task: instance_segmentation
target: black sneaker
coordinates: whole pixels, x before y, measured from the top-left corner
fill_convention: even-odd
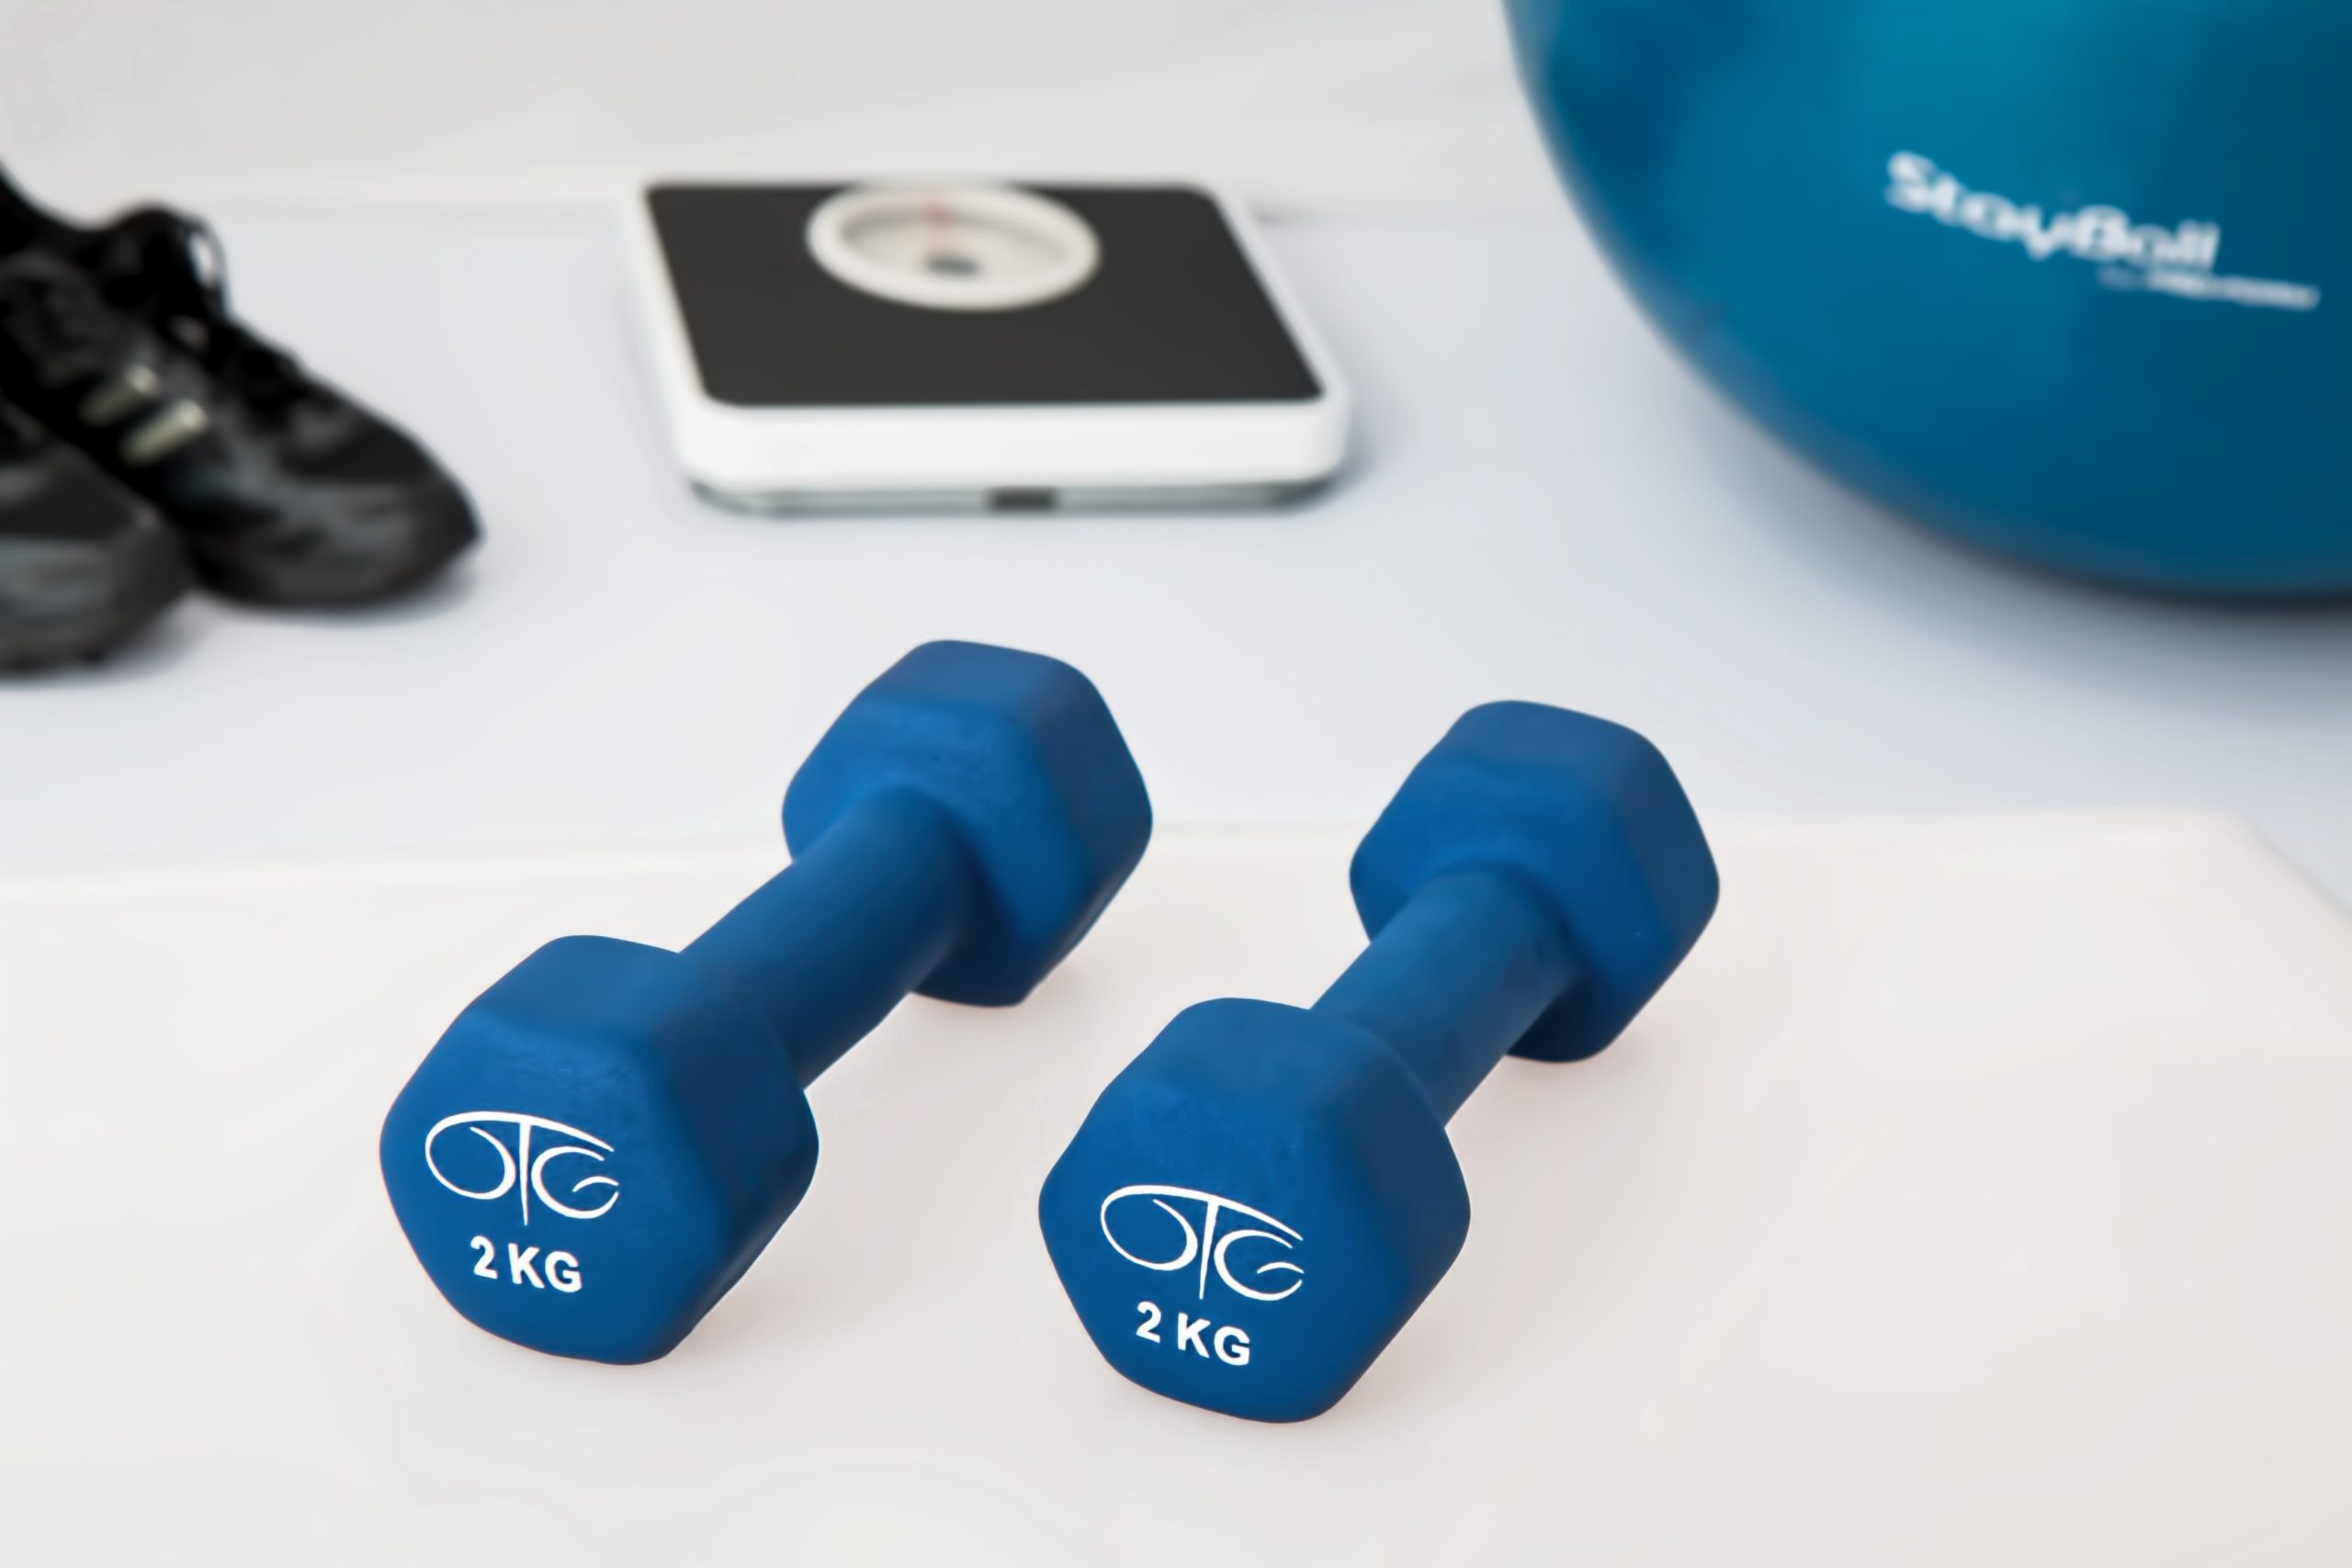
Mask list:
[[[18,411],[0,401],[0,671],[14,672],[62,662],[96,659],[146,627],[187,589],[190,571],[177,538],[150,507],[101,475],[80,453],[57,441]]]
[[[100,229],[77,229],[34,206],[0,177],[0,391],[148,500],[181,530],[206,584],[231,597],[278,604],[346,604],[390,597],[428,580],[477,536],[472,510],[457,482],[410,435],[306,373],[292,356],[256,336],[229,314],[219,247],[201,221],[162,209],[141,209]]]

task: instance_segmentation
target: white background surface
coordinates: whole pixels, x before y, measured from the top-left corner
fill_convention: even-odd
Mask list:
[[[0,889],[0,1517],[11,1562],[699,1564],[703,1562],[1593,1563],[1819,1568],[2008,1564],[2337,1568],[2352,1529],[2352,927],[2240,829],[2214,820],[2122,818],[1718,831],[1724,902],[1688,964],[1614,1049],[1574,1067],[1506,1062],[1453,1123],[1476,1214],[1463,1257],[1361,1385],[1329,1415],[1297,1427],[1258,1427],[1159,1400],[1103,1368],[1062,1301],[1035,1227],[1035,1188],[1099,1087],[1182,1004],[1222,992],[1306,1002],[1361,942],[1343,892],[1351,834],[1163,834],[1096,932],[1024,1008],[989,1013],[910,1002],[814,1086],[825,1148],[812,1192],[753,1269],[673,1357],[628,1370],[545,1359],[479,1334],[445,1308],[406,1251],[383,1200],[375,1151],[380,1114],[428,1042],[476,990],[552,932],[581,928],[675,944],[775,863],[776,851],[419,863],[51,883]]]
[[[1511,695],[1582,706],[1651,733],[1685,777],[1702,813],[2190,805],[2237,812],[2344,897],[2352,897],[2352,613],[2206,610],[2085,592],[1968,555],[1851,500],[1740,423],[1657,346],[1566,217],[1488,224],[1324,220],[1274,226],[1271,239],[1358,390],[1360,462],[1326,500],[1294,513],[1206,517],[753,521],[702,508],[670,470],[628,333],[616,240],[599,220],[387,214],[230,219],[233,284],[258,321],[417,426],[472,487],[488,540],[456,580],[417,602],[369,615],[306,617],[189,604],[143,648],[96,671],[0,687],[0,865],[306,853],[388,845],[618,844],[746,833],[772,824],[788,773],[853,691],[916,641],[948,635],[1006,641],[1069,658],[1096,679],[1129,734],[1165,820],[1365,822],[1447,722],[1475,703]]]
[[[311,0],[9,0],[0,59],[0,152],[62,197],[98,203],[169,190],[185,201],[484,197],[546,202],[600,193],[616,168],[880,173],[956,170],[1206,175],[1282,212],[1545,212],[1557,198],[1511,77],[1500,0],[405,0],[395,6]]]

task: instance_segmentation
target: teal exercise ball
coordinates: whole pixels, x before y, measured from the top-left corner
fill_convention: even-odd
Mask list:
[[[1506,0],[1523,83],[1568,191],[1621,278],[1655,323],[1734,403],[1852,488],[1973,544],[2064,574],[2133,588],[2226,599],[2352,595],[2352,4],[2321,0]]]

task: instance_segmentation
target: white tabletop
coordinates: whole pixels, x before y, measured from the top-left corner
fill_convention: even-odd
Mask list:
[[[1170,830],[1070,962],[1017,1010],[907,1003],[812,1087],[823,1152],[809,1195],[742,1280],[674,1354],[640,1368],[598,1367],[522,1351],[469,1327],[432,1290],[387,1210],[377,1152],[382,1111],[447,1018],[520,954],[567,929],[679,943],[780,858],[778,847],[458,856],[26,877],[0,889],[0,1554],[17,1564],[282,1565],[1114,1564],[1961,1568],[1962,1564],[2340,1568],[2352,1530],[2352,925],[2229,822],[2129,814],[1717,829],[1724,900],[1687,964],[1610,1052],[1572,1066],[1507,1060],[1449,1124],[1474,1211],[1460,1259],[1351,1395],[1316,1421],[1263,1427],[1170,1403],[1106,1369],[1060,1293],[1036,1227],[1037,1187],[1100,1089],[1181,1006],[1220,992],[1305,1002],[1361,945],[1343,873],[1353,833]],[[522,1240],[576,1250],[594,1302],[598,1231],[541,1214]],[[625,1205],[650,1178],[623,1138],[610,1166]],[[1165,1274],[1136,1270],[1137,1296],[1182,1311]],[[522,1229],[484,1203],[485,1232]]]
[[[1125,726],[1166,820],[1363,821],[1460,708],[1503,695],[1561,701],[1643,728],[1672,756],[1704,813],[2187,805],[2239,814],[2342,898],[2352,898],[2352,615],[2207,610],[2079,591],[1952,548],[1839,492],[1729,415],[1650,337],[1567,218],[1510,224],[1306,220],[1274,227],[1273,243],[1359,387],[1358,465],[1325,500],[1287,514],[1211,517],[753,521],[705,510],[671,473],[628,338],[614,238],[593,218],[377,213],[222,216],[238,299],[261,324],[424,434],[473,489],[489,536],[469,567],[439,592],[381,613],[310,617],[192,604],[143,648],[94,671],[0,687],[0,867],[336,852],[396,846],[616,845],[758,831],[808,742],[856,686],[914,642],[945,635],[1001,640],[1060,654],[1094,675]]]

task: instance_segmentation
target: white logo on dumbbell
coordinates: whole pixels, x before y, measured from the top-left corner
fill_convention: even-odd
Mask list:
[[[1258,1239],[1288,1250],[1304,1238],[1301,1233],[1265,1213],[1210,1192],[1166,1185],[1139,1184],[1111,1191],[1101,1205],[1100,1221],[1106,1240],[1122,1258],[1149,1270],[1171,1272],[1198,1262],[1198,1295],[1204,1300],[1211,1269],[1226,1286],[1244,1297],[1267,1303],[1282,1300],[1297,1291],[1304,1282],[1301,1266],[1283,1258],[1269,1259],[1249,1271],[1253,1278],[1286,1273],[1294,1277],[1279,1290],[1260,1289],[1236,1279],[1229,1253],[1237,1244]],[[1175,1257],[1154,1260],[1128,1249],[1113,1232],[1113,1207],[1136,1198],[1147,1198],[1179,1225],[1183,1244]],[[1218,1235],[1219,1215],[1228,1213],[1272,1228],[1236,1228]],[[1199,1227],[1170,1200],[1202,1205]]]
[[[436,1122],[424,1138],[424,1157],[429,1170],[445,1188],[462,1197],[491,1201],[518,1189],[525,1225],[529,1224],[533,1198],[549,1211],[571,1219],[591,1220],[604,1215],[617,1202],[619,1182],[607,1175],[591,1174],[572,1182],[568,1194],[575,1197],[593,1188],[610,1189],[600,1204],[593,1208],[570,1205],[551,1194],[547,1185],[548,1165],[561,1157],[579,1156],[601,1163],[613,1145],[582,1130],[545,1118],[516,1112],[473,1111],[448,1116]],[[501,1176],[493,1186],[478,1190],[459,1185],[439,1168],[434,1156],[435,1142],[447,1131],[462,1126],[488,1144],[501,1157]],[[552,1144],[533,1154],[533,1132],[543,1131],[579,1142]],[[513,1148],[485,1126],[514,1127],[516,1135]]]

